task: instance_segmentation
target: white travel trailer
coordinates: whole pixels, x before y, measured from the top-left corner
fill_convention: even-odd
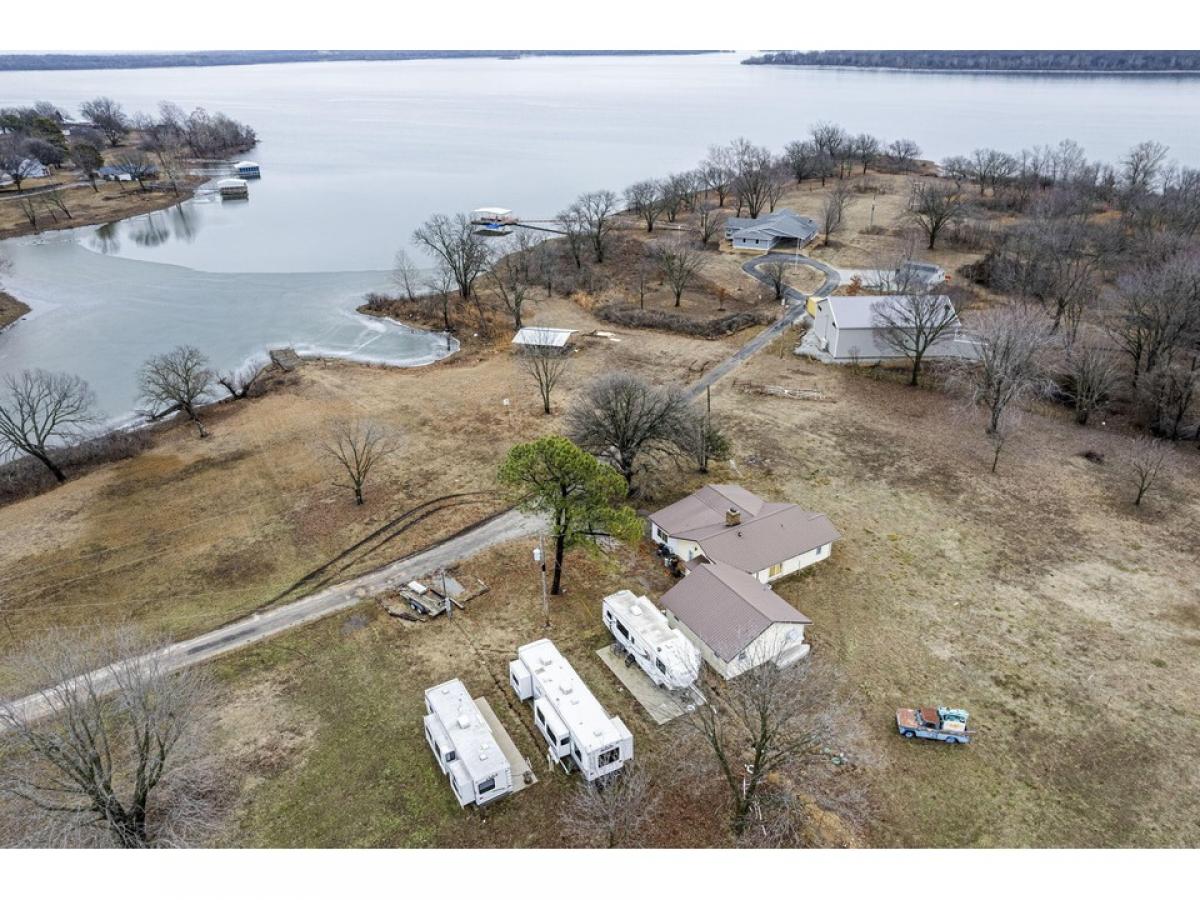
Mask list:
[[[624,649],[631,654],[641,668],[656,685],[673,690],[691,687],[699,675],[701,660],[700,652],[681,631],[671,627],[665,615],[644,596],[640,597],[628,590],[622,590],[604,598],[602,607],[604,624]]]
[[[590,781],[619,770],[633,755],[632,735],[619,717],[610,717],[550,639],[541,639],[518,648],[518,658],[509,664],[511,684],[519,699],[532,701],[536,726],[548,743],[548,757],[568,770],[577,769]]]
[[[511,793],[513,786],[511,767],[505,755],[499,747],[489,726],[460,680],[453,679],[425,691],[425,704],[428,714],[423,719],[425,735],[443,773],[447,774],[460,807],[473,803],[480,806]]]

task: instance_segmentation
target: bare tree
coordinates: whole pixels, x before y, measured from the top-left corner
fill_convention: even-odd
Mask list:
[[[767,148],[754,145],[744,138],[738,138],[731,145],[730,151],[733,162],[733,177],[731,183],[736,200],[739,214],[744,205],[747,210],[750,218],[757,218],[767,205],[770,185],[777,174],[771,154]]]
[[[0,174],[8,175],[19,193],[22,189],[22,182],[33,175],[37,165],[35,161],[30,159],[25,149],[23,139],[17,134],[0,134]]]
[[[622,372],[614,372],[595,380],[569,410],[567,426],[568,435],[579,446],[611,464],[628,481],[630,493],[635,490],[634,480],[652,460],[687,452],[689,433],[686,400],[675,390],[654,387],[638,377]]]
[[[892,141],[888,144],[885,153],[889,161],[897,168],[902,171],[909,171],[921,152],[919,145],[911,139],[901,138]]]
[[[38,214],[40,207],[36,195],[26,195],[19,197],[16,201],[17,205],[22,215],[33,229],[35,233],[40,232],[38,221]]]
[[[977,184],[982,197],[985,193],[986,188],[991,187],[993,195],[1001,183],[1014,175],[1018,168],[1018,161],[1008,154],[991,148],[983,148],[974,150],[970,170]]]
[[[821,174],[822,169],[819,163],[821,153],[811,141],[798,141],[789,142],[784,148],[783,159],[798,185],[805,180]]]
[[[730,444],[725,434],[713,420],[710,408],[691,410],[684,432],[684,443],[699,473],[708,473],[711,461],[728,459],[730,455]]]
[[[110,98],[102,96],[81,104],[80,109],[83,116],[104,135],[112,147],[118,146],[129,130],[130,122],[121,105]]]
[[[1020,430],[1024,423],[1024,414],[1018,407],[1010,406],[1004,409],[991,430],[986,432],[985,436],[992,453],[990,472],[994,475],[997,471],[999,459],[1003,450]]]
[[[679,236],[658,241],[650,248],[650,254],[657,264],[660,273],[671,289],[674,296],[676,308],[680,306],[682,294],[693,284],[706,266],[707,259],[702,247]]]
[[[1095,345],[1074,344],[1067,350],[1066,371],[1067,380],[1065,392],[1075,408],[1075,421],[1080,425],[1086,425],[1091,414],[1104,408],[1116,386],[1118,372],[1108,351]]]
[[[570,356],[558,348],[527,345],[520,351],[519,360],[523,369],[535,383],[543,404],[544,413],[548,415],[552,413],[551,402],[552,392],[566,370]]]
[[[204,777],[194,757],[201,736],[197,721],[211,703],[210,683],[201,669],[189,668],[174,672],[161,647],[151,647],[125,634],[91,631],[50,632],[27,648],[19,670],[43,684],[31,703],[0,702],[0,732],[9,752],[4,754],[0,790],[24,803],[27,839],[37,844],[85,844],[101,838],[120,848],[179,845],[205,826],[204,812],[216,784]]]
[[[786,278],[790,268],[789,264],[781,260],[773,259],[758,267],[758,271],[766,277],[773,293],[773,298],[777,303],[782,301],[787,288]]]
[[[150,405],[152,416],[157,417],[173,410],[181,411],[196,427],[200,438],[207,437],[207,431],[199,415],[199,407],[210,395],[215,379],[207,357],[196,348],[188,345],[181,345],[170,352],[152,357],[143,364],[139,376],[140,398]]]
[[[420,294],[421,270],[415,263],[404,249],[399,249],[395,255],[392,273],[393,280],[403,292],[406,300],[412,303],[416,303]]]
[[[489,268],[492,252],[486,238],[476,234],[475,227],[467,216],[461,213],[451,217],[441,214],[434,215],[413,232],[413,242],[425,248],[452,274],[461,298],[470,299],[476,279]]]
[[[575,205],[579,219],[590,242],[594,256],[594,261],[598,264],[603,263],[609,236],[616,224],[615,217],[619,210],[617,194],[609,190],[587,192],[580,196]]]
[[[1161,440],[1143,436],[1133,440],[1121,455],[1121,463],[1128,481],[1132,483],[1136,490],[1134,504],[1140,506],[1145,496],[1158,480],[1166,459],[1167,445]]]
[[[587,223],[577,202],[559,213],[555,220],[559,230],[565,239],[566,246],[577,270],[581,270],[583,266],[583,256],[588,240]]]
[[[662,211],[661,185],[655,180],[644,180],[631,185],[625,192],[625,201],[628,208],[642,219],[645,224],[647,233],[653,232],[654,225]]]
[[[852,139],[851,146],[851,151],[857,162],[861,164],[863,176],[867,174],[868,168],[878,157],[881,151],[880,141],[874,136],[868,133],[861,133]]]
[[[363,487],[375,466],[398,449],[398,445],[393,435],[372,420],[358,419],[334,423],[322,448],[325,454],[337,462],[341,469],[340,477],[345,479],[343,483],[353,491],[356,505],[364,504]]]
[[[914,284],[892,302],[876,301],[872,303],[873,325],[881,341],[911,361],[909,385],[917,386],[923,360],[930,350],[956,337],[959,323],[958,314],[950,297],[919,287]]]
[[[0,401],[0,451],[7,453],[23,453],[36,459],[48,469],[59,483],[66,481],[66,475],[52,457],[54,446],[73,442],[81,439],[95,422],[94,408],[95,396],[86,381],[74,375],[34,369],[7,375],[4,380],[5,392]]]
[[[655,817],[661,797],[645,764],[634,758],[617,772],[591,782],[580,781],[563,804],[560,820],[564,835],[575,845],[614,848],[621,846],[639,846],[637,835]]]
[[[155,175],[156,167],[150,157],[142,151],[137,149],[124,151],[116,156],[113,162],[115,168],[122,174],[137,182],[141,190],[146,191],[146,181]]]
[[[697,212],[697,224],[700,236],[700,242],[702,246],[707,248],[711,244],[714,237],[718,237],[723,227],[726,217],[725,213],[717,207],[713,207],[709,204],[699,204]]]
[[[55,209],[62,213],[69,220],[73,218],[67,205],[66,200],[66,192],[61,189],[55,189],[43,192],[39,195],[46,205],[47,208],[52,210],[51,215]]]
[[[434,302],[442,315],[444,330],[448,333],[454,330],[451,319],[451,310],[455,296],[456,275],[445,262],[439,261],[427,278],[426,285]]]
[[[822,212],[822,227],[824,234],[824,246],[828,246],[832,235],[843,229],[845,212],[854,200],[854,196],[850,186],[846,181],[841,181],[832,188],[823,203]]]
[[[489,273],[489,280],[505,308],[512,315],[514,331],[519,331],[523,326],[522,316],[525,303],[534,286],[533,249],[536,239],[522,229],[502,251]]]
[[[953,186],[925,180],[914,180],[912,184],[909,203],[909,215],[928,237],[928,249],[935,249],[937,239],[945,227],[961,218],[967,207],[959,190]]]
[[[828,720],[835,708],[827,681],[808,659],[783,668],[776,666],[770,654],[736,678],[707,693],[707,703],[697,705],[685,720],[708,747],[729,793],[732,832],[739,837],[746,831],[761,788],[780,770],[818,752],[832,730]]]
[[[699,169],[700,177],[706,191],[712,191],[718,194],[718,208],[723,207],[730,190],[733,177],[733,161],[729,147],[715,146],[709,147],[706,157],[701,163]]]
[[[986,433],[990,435],[1000,427],[1007,410],[1025,399],[1038,395],[1047,388],[1040,356],[1049,344],[1050,339],[1036,314],[1028,310],[1009,308],[983,318],[974,330],[980,342],[978,363],[969,370],[967,384],[971,400],[986,411]]]

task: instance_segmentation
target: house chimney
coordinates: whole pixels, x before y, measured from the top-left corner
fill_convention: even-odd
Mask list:
[[[726,527],[731,527],[741,525],[741,513],[736,507],[731,507],[726,511],[725,518],[725,523]]]

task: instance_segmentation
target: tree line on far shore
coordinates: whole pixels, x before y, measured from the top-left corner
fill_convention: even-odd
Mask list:
[[[1118,73],[1157,72],[1200,72],[1200,51],[1190,50],[847,50],[822,51],[779,51],[752,56],[741,62],[746,65],[820,66],[954,71],[1061,71]]]

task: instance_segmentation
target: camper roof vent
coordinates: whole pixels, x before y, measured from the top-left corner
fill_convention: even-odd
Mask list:
[[[460,715],[457,720],[457,723],[460,728],[464,730],[470,728],[470,720],[468,716],[464,715]]]
[[[635,616],[642,616],[643,612],[640,606],[636,604],[631,606],[630,612]]]
[[[571,683],[565,683],[560,686],[560,690],[562,694],[567,695],[571,693],[573,689]]]

